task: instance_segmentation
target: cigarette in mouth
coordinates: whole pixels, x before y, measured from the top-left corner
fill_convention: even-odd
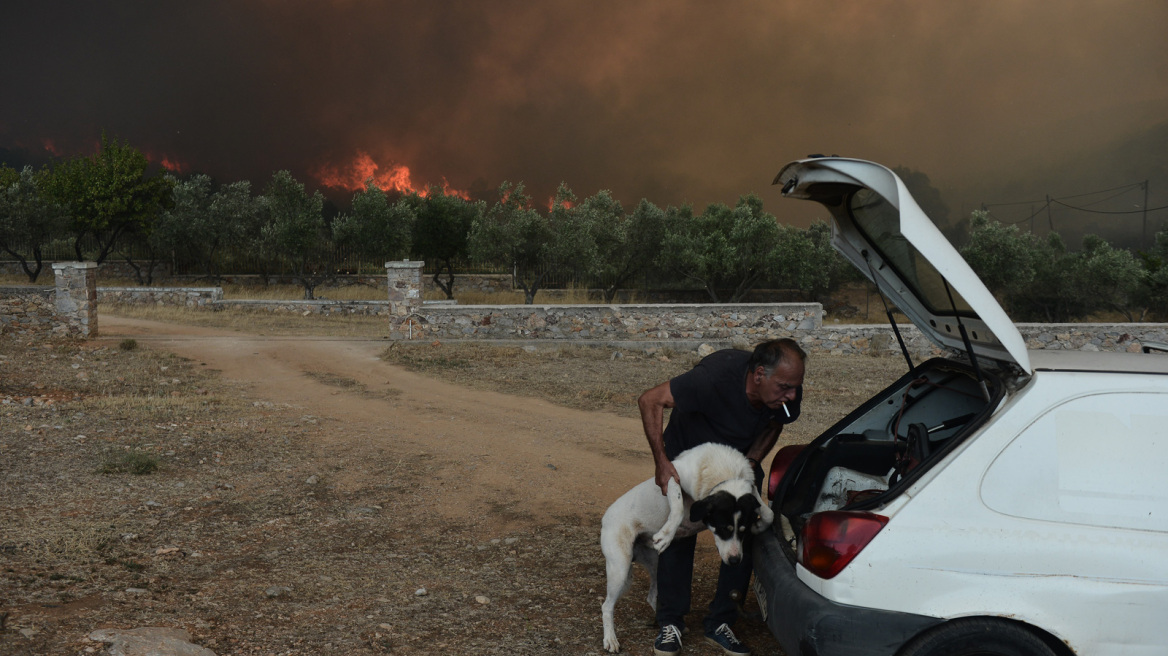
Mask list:
[[[791,415],[785,403],[786,402],[782,402],[782,406],[785,414],[787,418],[791,418]]]

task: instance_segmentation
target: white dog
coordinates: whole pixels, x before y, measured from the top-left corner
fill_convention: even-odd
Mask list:
[[[600,542],[606,560],[607,580],[607,595],[602,607],[605,648],[610,652],[620,651],[613,618],[614,606],[630,585],[632,562],[639,562],[650,574],[649,604],[656,610],[657,583],[656,579],[657,557],[677,536],[684,537],[710,527],[720,557],[726,564],[737,564],[741,559],[746,528],[758,534],[772,524],[773,514],[755,488],[752,469],[746,457],[732,447],[719,444],[703,444],[686,451],[672,461],[681,481],[669,480],[668,495],[663,496],[653,477],[639,484],[614,501],[603,516]]]

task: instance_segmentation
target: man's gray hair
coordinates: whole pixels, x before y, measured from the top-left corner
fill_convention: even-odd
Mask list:
[[[792,358],[798,358],[800,362],[805,364],[808,355],[793,338],[781,338],[760,343],[755,348],[748,362],[749,371],[755,371],[759,366],[763,367],[764,373],[768,376],[772,375],[775,368],[786,362],[790,362]]]

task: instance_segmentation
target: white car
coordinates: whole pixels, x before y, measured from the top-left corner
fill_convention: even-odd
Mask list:
[[[818,201],[832,213],[834,246],[863,272],[931,339],[954,355],[922,362],[807,446],[782,448],[773,461],[768,486],[776,524],[754,540],[755,592],[765,620],[787,656],[1168,655],[1168,354],[1028,351],[1020,333],[976,275],[918,207],[902,183],[889,169],[871,162],[831,157],[797,161],[785,166],[776,179],[785,196]]]

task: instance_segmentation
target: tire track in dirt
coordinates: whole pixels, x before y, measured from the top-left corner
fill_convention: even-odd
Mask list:
[[[573,518],[597,517],[618,495],[652,474],[651,458],[638,421],[605,413],[568,409],[535,399],[473,390],[421,376],[383,362],[378,355],[389,345],[385,340],[312,337],[269,337],[106,315],[101,318],[102,339],[116,341],[132,337],[146,347],[168,351],[220,372],[225,379],[244,384],[252,398],[289,405],[322,419],[328,441],[319,447],[343,454],[349,466],[335,476],[339,485],[361,485],[372,469],[384,470],[393,464],[409,467],[412,459],[427,459],[443,497],[432,509],[449,519],[468,522],[560,522]]]

